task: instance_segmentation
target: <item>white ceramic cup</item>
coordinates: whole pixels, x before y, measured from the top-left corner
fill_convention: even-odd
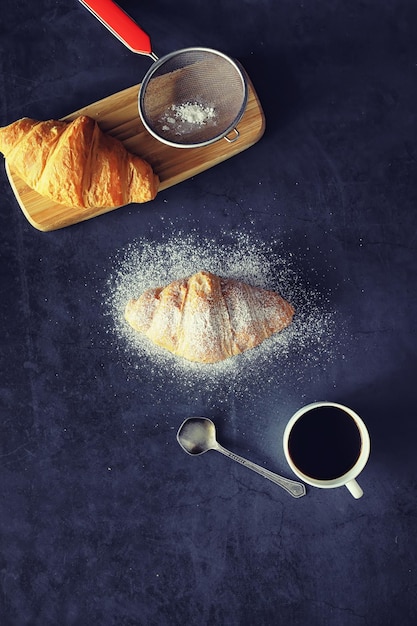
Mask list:
[[[337,403],[324,401],[312,403],[301,408],[293,415],[286,426],[283,437],[283,442],[284,452],[288,463],[292,470],[301,480],[310,485],[321,488],[334,488],[342,486],[346,486],[354,498],[359,498],[363,495],[363,491],[355,479],[363,469],[369,457],[370,451],[370,439],[368,431],[362,419],[351,409],[343,405]],[[292,431],[295,425],[302,416],[311,411],[322,407],[333,407],[345,412],[355,423],[359,433],[360,441],[360,448],[358,456],[352,467],[347,471],[341,475],[330,479],[319,479],[308,475],[299,468],[294,461],[290,453],[290,448],[289,444]]]

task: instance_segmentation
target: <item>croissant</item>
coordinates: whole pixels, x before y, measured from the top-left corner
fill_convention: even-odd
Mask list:
[[[159,182],[150,165],[138,156],[128,152],[119,140],[102,132],[96,121],[86,116],[80,116],[71,122],[57,121],[38,121],[28,118],[23,118],[7,126],[0,129],[0,150],[6,158],[10,167],[33,189],[40,194],[69,207],[78,208],[115,208],[132,202],[140,203],[152,200],[157,194]]]
[[[214,363],[231,357],[256,346],[274,333],[282,330],[291,323],[294,313],[292,305],[275,292],[252,286],[234,279],[221,278],[206,271],[201,271],[191,276],[175,281],[164,287],[148,289],[137,299],[131,299],[127,304],[125,310],[125,318],[134,329],[146,335],[151,341],[175,354],[191,361],[206,363]]]

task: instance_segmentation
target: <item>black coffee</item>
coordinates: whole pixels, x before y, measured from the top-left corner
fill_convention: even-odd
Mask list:
[[[359,430],[353,418],[344,410],[331,406],[322,406],[307,411],[294,425],[291,431],[288,443],[289,453],[294,463],[301,472],[310,477],[321,480],[330,480],[335,479],[343,475],[351,469],[358,459],[361,448],[361,438]]]

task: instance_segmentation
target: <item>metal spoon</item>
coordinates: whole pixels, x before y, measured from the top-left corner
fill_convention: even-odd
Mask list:
[[[280,476],[246,459],[227,450],[217,442],[215,425],[210,419],[202,417],[192,417],[186,419],[179,428],[177,435],[177,441],[186,453],[193,455],[199,455],[209,450],[215,450],[223,454],[233,460],[249,468],[280,486],[294,497],[297,498],[304,496],[306,492],[304,484]]]

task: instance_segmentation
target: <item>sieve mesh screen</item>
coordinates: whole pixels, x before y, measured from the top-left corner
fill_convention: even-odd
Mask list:
[[[242,72],[232,60],[218,52],[207,49],[192,48],[179,51],[161,59],[144,79],[139,96],[139,107],[142,120],[149,131],[163,141],[181,146],[210,143],[224,136],[234,128],[244,111],[247,99],[247,86]]]

